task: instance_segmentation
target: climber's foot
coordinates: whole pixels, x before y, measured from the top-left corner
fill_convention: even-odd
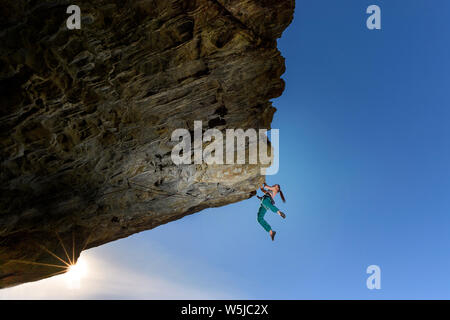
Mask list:
[[[270,235],[273,242],[275,237],[276,232],[277,231],[270,231]]]
[[[286,217],[286,215],[282,212],[280,210],[279,214],[284,220]]]

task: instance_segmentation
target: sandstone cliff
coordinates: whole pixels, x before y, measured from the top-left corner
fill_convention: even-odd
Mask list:
[[[0,5],[0,167],[0,288],[41,279],[66,270],[63,261],[75,262],[81,251],[166,223],[209,207],[216,207],[250,198],[264,178],[256,165],[233,165],[223,166],[191,165],[175,166],[169,158],[173,144],[169,139],[175,128],[193,128],[194,120],[203,120],[203,128],[269,128],[275,111],[269,100],[282,94],[284,84],[280,77],[284,71],[284,60],[277,49],[276,40],[292,20],[295,0],[85,0],[67,1],[3,0]],[[67,8],[71,3],[81,7],[82,23],[81,30],[66,29]]]

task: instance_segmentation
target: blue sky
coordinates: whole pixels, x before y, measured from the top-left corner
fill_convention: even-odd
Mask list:
[[[277,111],[272,126],[280,130],[280,172],[267,178],[268,183],[280,183],[287,198],[287,203],[276,202],[287,215],[286,221],[271,212],[265,217],[278,233],[273,243],[256,220],[259,201],[252,199],[225,207],[208,210],[110,244],[84,252],[82,256],[96,266],[79,291],[61,290],[63,276],[0,291],[0,298],[189,298],[296,299],[450,299],[450,216],[450,150],[449,146],[450,130],[450,30],[448,26],[450,2],[446,0],[332,1],[297,1],[295,19],[278,43],[286,59],[287,71],[283,76],[287,85],[283,96],[273,101]],[[380,5],[382,12],[382,30],[371,31],[366,28],[366,8],[372,4]],[[366,285],[366,268],[373,263],[381,267],[381,290],[367,290]]]

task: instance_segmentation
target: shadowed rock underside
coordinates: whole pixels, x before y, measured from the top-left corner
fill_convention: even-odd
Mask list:
[[[81,9],[81,30],[66,30],[68,1],[3,0],[0,6],[0,167],[0,288],[45,278],[66,270],[64,262],[74,263],[82,250],[93,247],[146,230],[207,208],[221,206],[250,198],[264,179],[258,165],[174,165],[171,159],[171,133],[178,128],[193,130],[194,120],[202,120],[203,129],[215,128],[223,131],[228,128],[269,128],[275,111],[270,100],[281,95],[285,84],[280,78],[284,71],[284,61],[275,43],[293,18],[294,0],[128,0],[75,1]]]

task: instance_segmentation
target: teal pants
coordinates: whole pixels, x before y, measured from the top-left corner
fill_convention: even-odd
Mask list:
[[[265,197],[262,202],[258,212],[257,219],[257,220],[266,231],[268,232],[271,230],[271,226],[264,220],[264,215],[266,214],[267,210],[270,210],[276,213],[280,210],[272,204],[270,199],[266,197]]]

